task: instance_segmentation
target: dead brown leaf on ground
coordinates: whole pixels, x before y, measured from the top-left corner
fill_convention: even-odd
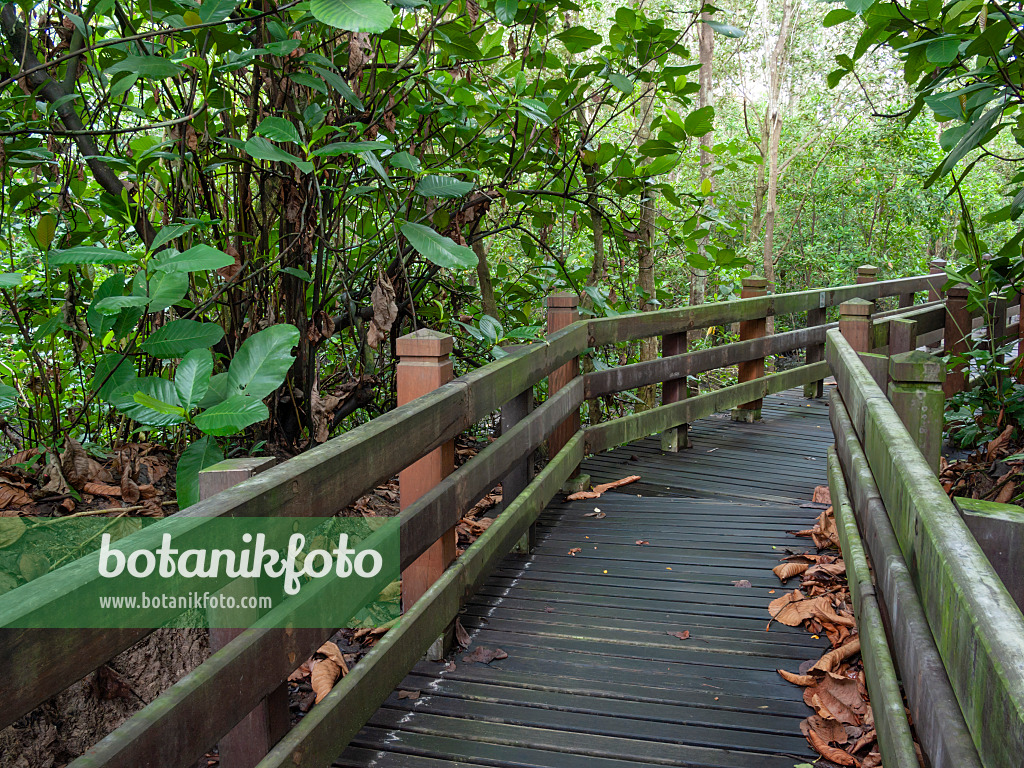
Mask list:
[[[312,667],[310,678],[310,684],[316,696],[314,704],[319,703],[331,690],[341,675],[341,668],[333,659],[326,658],[316,661]]]
[[[640,475],[632,475],[621,479],[594,486],[591,491],[582,491],[571,494],[566,499],[570,501],[598,498],[609,490],[633,483],[641,479]]]
[[[488,664],[495,660],[501,660],[507,658],[508,654],[499,648],[493,649],[482,646],[478,646],[470,653],[463,657],[463,661],[470,662],[475,662],[484,664]]]
[[[689,630],[685,630],[681,631],[669,632],[666,633],[681,640],[687,640],[690,638],[690,634]]]
[[[407,699],[413,700],[419,698],[420,694],[420,690],[398,690],[398,700]]]
[[[816,486],[813,492],[812,503],[819,503],[828,505],[832,505],[830,493],[828,486]]]

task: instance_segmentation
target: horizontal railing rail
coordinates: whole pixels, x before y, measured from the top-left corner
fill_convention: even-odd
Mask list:
[[[911,413],[903,415],[916,425],[913,437],[860,357],[838,330],[828,332],[827,359],[838,384],[832,396],[832,419],[840,463],[860,529],[873,560],[875,576],[893,624],[892,633],[914,720],[926,752],[934,765],[953,765],[1018,766],[1024,737],[1024,618],[934,474],[938,456],[926,460],[917,442],[925,433],[941,436],[941,409],[931,417],[939,422],[929,428]],[[916,358],[897,361],[909,369],[920,364]],[[907,398],[909,403],[925,403],[923,396]]]
[[[810,357],[834,325],[825,323],[824,310],[854,299],[872,300],[893,296],[921,322],[934,324],[940,307],[909,308],[915,292],[939,292],[945,276],[930,275],[575,322],[540,343],[523,345],[507,355],[343,435],[179,513],[199,519],[222,516],[278,515],[315,518],[333,515],[533,387],[593,347],[759,319],[766,316],[808,312],[807,328],[574,377],[478,454],[402,511],[399,518],[402,567],[408,566],[461,518],[465,511],[524,462],[575,414],[585,399],[678,379],[807,347],[808,364],[577,430],[519,494],[505,500],[506,507],[494,523],[441,577],[355,669],[280,742],[260,765],[326,765],[452,620],[466,594],[515,543],[576,468],[584,456],[794,387],[824,379],[828,364]],[[281,630],[255,627],[242,633],[75,762],[73,766],[186,766],[196,761],[329,636],[330,630]],[[146,630],[4,630],[0,630],[0,673],[8,683],[0,708],[0,725],[8,724],[148,634]],[[68,571],[62,571],[63,594],[54,594],[49,574],[19,589],[19,605],[0,604],[21,619],[67,598]],[[87,562],[73,576],[84,583],[98,576]],[[150,535],[159,523],[134,536]]]

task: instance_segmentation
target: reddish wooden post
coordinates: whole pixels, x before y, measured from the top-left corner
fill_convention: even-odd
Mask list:
[[[863,284],[875,282],[877,281],[877,266],[866,264],[858,267],[857,269],[856,284]]]
[[[399,407],[453,380],[453,367],[449,355],[453,347],[453,336],[432,330],[422,329],[396,339],[396,350],[400,360],[397,367],[397,400]],[[409,566],[402,573],[402,597],[404,610],[408,610],[433,584],[456,557],[457,529],[453,527],[446,532]],[[449,441],[414,463],[399,473],[400,495],[400,508],[405,509],[440,482],[454,469],[454,441]]]
[[[556,293],[547,297],[547,334],[550,335],[570,325],[579,319],[578,305],[579,300],[577,295],[569,293]],[[580,427],[580,416],[578,409],[553,430],[548,440],[549,456],[553,457],[565,446]],[[548,375],[548,397],[570,383],[579,373],[579,359],[577,356]],[[571,477],[575,477],[579,474],[577,468]]]
[[[929,262],[929,274],[934,275],[941,275],[945,274],[946,261],[941,259],[936,259]],[[929,289],[928,300],[930,302],[938,301],[942,299],[942,290]]]
[[[676,452],[681,449],[692,447],[689,437],[687,423],[666,430],[661,436],[661,450],[668,452]],[[662,387],[662,403],[666,405],[684,400],[688,395],[688,387],[687,376],[681,378],[665,381]],[[688,346],[687,335],[685,331],[680,333],[666,334],[662,337],[662,356],[667,357],[686,353]]]
[[[1017,371],[1017,379],[1018,383],[1024,383],[1024,291],[1022,291],[1019,297],[1018,310],[1018,332],[1016,365]]]
[[[958,284],[948,289],[946,300],[946,314],[944,334],[944,354],[950,356],[963,356],[968,352],[972,328],[972,321],[967,307],[968,289],[965,284]],[[968,373],[964,362],[949,362],[947,369],[947,374],[943,387],[944,395],[947,399],[966,388]]]
[[[810,364],[824,360],[825,346],[823,342],[808,345],[805,354],[805,364]],[[826,310],[821,308],[808,309],[806,325],[809,328],[824,324],[826,320]],[[805,398],[822,398],[824,380],[817,380],[805,384],[803,394]]]
[[[288,730],[290,720],[287,682],[282,681],[282,685],[264,699],[230,731],[218,741],[219,765],[223,768],[253,768],[263,759]],[[226,460],[200,471],[199,476],[200,499],[204,500],[274,466],[277,460],[272,457],[254,457]],[[211,653],[215,653],[244,631],[236,626],[221,627],[217,625],[220,613],[211,609],[208,613],[210,624],[209,640]],[[250,580],[238,580],[225,586],[220,593],[236,598],[257,596],[256,584]],[[226,615],[231,617],[231,624],[237,624],[241,609],[231,609]],[[248,617],[253,623],[260,617],[254,609]]]
[[[839,330],[854,351],[862,354],[871,352],[872,344],[872,317],[874,306],[872,302],[859,298],[855,298],[840,304],[840,311]]]
[[[765,369],[764,357],[738,363],[738,382],[742,383],[763,377]],[[733,421],[752,422],[761,418],[762,399],[758,399],[741,405],[733,409],[732,416]],[[753,276],[742,280],[741,299],[767,296],[767,280],[763,277]],[[766,317],[740,322],[740,340],[745,341],[764,337],[766,330]]]

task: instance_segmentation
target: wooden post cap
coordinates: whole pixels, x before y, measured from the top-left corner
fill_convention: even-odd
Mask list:
[[[936,259],[930,261],[928,265],[930,269],[933,273],[938,273],[944,271],[947,264],[947,261],[943,259]]]
[[[942,384],[946,378],[945,366],[941,360],[924,351],[917,350],[896,354],[891,356],[889,364],[889,373],[893,382],[904,383],[915,383]]]
[[[865,264],[861,265],[857,268],[858,275],[869,277],[867,276],[873,277],[877,275],[878,269],[875,265]]]
[[[967,299],[969,290],[967,284],[959,283],[949,288],[946,292],[948,298],[955,299]]]
[[[767,280],[765,277],[757,276],[751,276],[742,279],[742,287],[745,289],[766,289],[767,285]]]
[[[840,314],[843,316],[869,317],[873,311],[873,302],[859,298],[855,298],[845,302],[840,305]]]
[[[399,357],[419,357],[442,358],[447,357],[453,349],[454,339],[452,335],[429,329],[421,329],[400,337],[396,341],[396,350]]]
[[[566,292],[550,294],[546,299],[546,306],[549,308],[563,308],[574,309],[579,306],[579,298],[577,294]]]

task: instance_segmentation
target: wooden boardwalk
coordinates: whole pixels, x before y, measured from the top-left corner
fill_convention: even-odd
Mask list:
[[[766,399],[762,423],[733,423],[725,413],[691,426],[694,448],[677,454],[662,454],[654,437],[592,458],[583,467],[598,482],[638,473],[642,481],[594,501],[552,503],[539,520],[538,546],[531,556],[510,554],[467,606],[461,619],[476,647],[501,648],[509,657],[488,665],[463,661],[464,653],[454,654],[454,669],[431,661],[418,664],[399,688],[419,692],[418,698],[390,697],[337,762],[338,766],[437,768],[454,765],[607,768],[642,765],[788,768],[817,758],[799,731],[799,721],[810,713],[801,698],[802,689],[784,682],[775,671],[779,666],[795,671],[802,661],[819,657],[828,644],[799,629],[775,624],[766,632],[768,602],[783,591],[771,569],[786,552],[805,548],[786,531],[809,526],[818,510],[803,508],[815,486],[826,482],[825,450],[832,442],[826,400],[808,401],[793,391]],[[686,641],[669,634],[689,630]],[[597,509],[606,517],[586,517]]]

